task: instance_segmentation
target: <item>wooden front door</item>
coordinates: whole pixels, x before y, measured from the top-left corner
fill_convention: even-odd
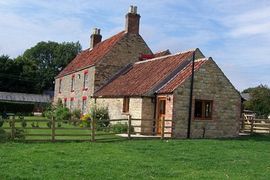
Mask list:
[[[162,118],[166,119],[165,118],[166,108],[166,98],[164,97],[160,98],[158,98],[157,109],[157,119],[156,123],[157,127],[156,125],[157,129],[157,134],[161,134],[162,122]]]

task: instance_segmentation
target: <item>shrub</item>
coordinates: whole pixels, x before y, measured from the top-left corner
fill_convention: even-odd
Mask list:
[[[45,117],[49,118],[47,119],[52,119],[52,117],[55,117],[57,121],[69,120],[71,116],[71,113],[70,113],[68,108],[64,107],[59,101],[57,104],[58,105],[53,106],[55,105],[48,106],[45,112],[43,113]]]
[[[23,133],[25,133],[23,129],[15,128],[15,139],[22,140],[26,139],[25,138],[25,134]]]
[[[2,116],[0,116],[0,127],[2,127],[4,123],[4,118],[3,120]]]
[[[4,129],[0,128],[0,142],[6,141],[8,138],[7,134]]]
[[[111,130],[115,133],[119,133],[117,134],[122,133],[127,133],[128,127],[127,123],[123,123],[117,122],[116,124],[112,124],[111,126]],[[133,132],[133,128],[131,128],[131,132]]]
[[[73,120],[73,124],[75,127],[80,119],[81,115],[81,110],[79,109],[74,109],[71,113],[71,119],[70,117],[71,123]]]
[[[91,125],[91,118],[90,114],[85,114],[85,115],[81,117],[81,127],[90,127]]]
[[[21,122],[21,125],[24,129],[27,125],[26,120],[23,119]]]
[[[47,122],[47,127],[50,128],[51,128],[52,124],[52,121],[51,120]]]
[[[108,108],[106,107],[101,107],[93,106],[92,108],[91,106],[90,112],[91,120],[94,116],[95,117],[96,123],[96,128],[97,130],[101,130],[109,126],[110,123],[109,118]]]
[[[65,120],[69,120],[71,116],[71,113],[70,113],[68,108],[64,107],[57,107],[55,110],[55,116],[56,120],[61,121]]]
[[[79,109],[74,109],[71,113],[71,119],[74,120],[79,120],[81,116],[81,110]]]

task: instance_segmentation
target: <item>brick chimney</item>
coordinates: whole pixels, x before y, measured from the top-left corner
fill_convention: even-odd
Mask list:
[[[102,37],[100,33],[100,29],[96,28],[94,28],[90,38],[90,50],[94,48],[96,45],[97,44],[100,42],[101,42]]]
[[[135,34],[139,34],[139,28],[140,16],[141,15],[137,14],[137,6],[130,6],[129,11],[126,15],[126,20],[125,29],[127,33]]]

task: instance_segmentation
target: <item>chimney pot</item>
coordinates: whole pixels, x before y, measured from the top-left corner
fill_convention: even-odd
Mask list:
[[[136,14],[137,14],[137,6],[132,6],[132,4],[129,8],[129,13]]]
[[[140,16],[141,15],[137,14],[137,6],[130,6],[129,9],[128,13],[126,15],[126,23],[125,28],[127,33],[135,34],[139,34],[139,28]]]
[[[101,42],[102,37],[100,33],[100,29],[96,28],[93,28],[92,34],[90,38],[90,50],[94,48],[99,42]]]

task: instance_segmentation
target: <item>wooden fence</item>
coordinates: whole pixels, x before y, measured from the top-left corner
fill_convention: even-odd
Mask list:
[[[263,119],[249,118],[243,117],[241,127],[241,131],[243,132],[252,134],[253,133],[260,133],[265,134],[270,133],[270,119]]]
[[[71,124],[81,123],[81,120],[73,121],[68,120],[66,121],[57,121],[53,118],[50,120],[30,120],[16,119],[15,118],[4,120],[0,120],[7,125],[1,127],[5,130],[8,130],[10,134],[10,140],[18,140],[18,132],[23,129],[23,134],[24,140],[28,141],[49,141],[53,142],[58,141],[68,141],[72,140],[79,141],[88,141],[107,140],[115,138],[120,138],[117,133],[113,132],[109,127],[99,128],[99,131],[96,127],[97,123],[94,119],[90,121],[86,122],[90,126],[86,127],[78,127]],[[118,122],[123,124],[127,124],[127,130],[126,134],[128,139],[136,138],[138,134],[143,134],[142,129],[147,128],[152,129],[152,137],[155,136],[161,139],[167,138],[165,134],[170,134],[172,137],[172,132],[166,132],[165,129],[170,127],[172,130],[172,125],[168,126],[165,126],[165,122],[170,121],[171,123],[171,120],[162,119],[160,125],[161,133],[158,135],[156,135],[157,126],[154,119],[134,119],[129,116],[125,119],[112,119],[105,121],[98,121],[101,122],[106,122],[111,124],[115,124]],[[23,127],[21,123],[26,122],[27,124],[32,123],[31,127],[27,126]],[[67,124],[69,125],[65,127],[59,126],[59,123]],[[145,126],[144,123],[149,122],[153,124],[150,126]],[[73,130],[76,130],[80,133],[72,133]],[[43,124],[43,126],[35,125],[35,123]],[[141,123],[136,123],[137,121],[141,121]],[[68,137],[73,137],[73,139],[69,139]],[[62,137],[62,139],[58,139],[58,137]],[[50,123],[50,126],[46,125]],[[33,133],[34,130],[37,133]],[[81,137],[85,137],[82,140]],[[63,130],[65,131],[63,134]]]

